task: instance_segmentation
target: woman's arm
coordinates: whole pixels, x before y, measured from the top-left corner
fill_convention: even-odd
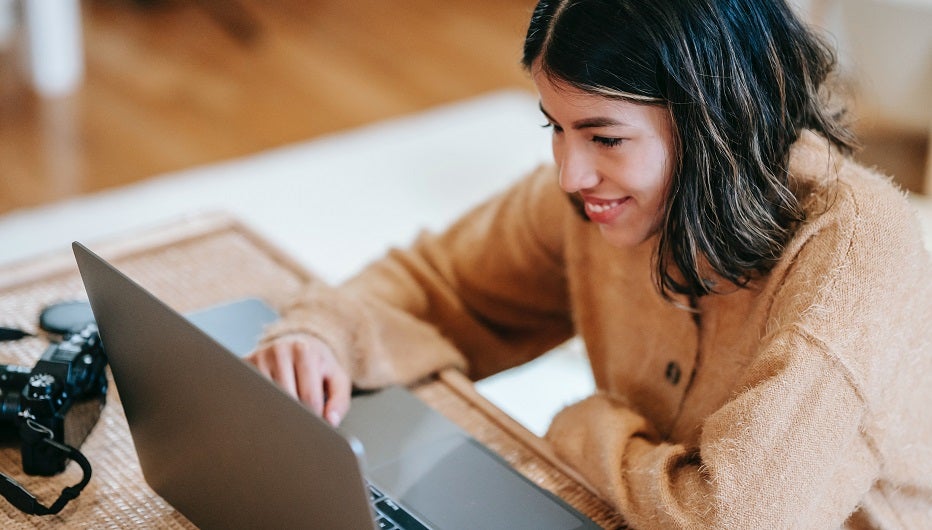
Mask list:
[[[551,168],[541,168],[469,213],[440,235],[424,233],[407,249],[395,249],[343,285],[335,288],[314,281],[286,312],[284,320],[270,330],[267,340],[296,331],[316,336],[329,345],[360,387],[375,387],[394,382],[410,382],[447,365],[468,366],[469,375],[478,378],[527,361],[572,336],[562,252],[563,223],[570,207],[558,187]]]
[[[879,463],[861,429],[865,407],[856,388],[822,347],[803,333],[793,329],[772,339],[750,369],[746,387],[734,399],[704,421],[698,447],[660,441],[647,420],[601,393],[563,411],[555,419],[547,436],[558,455],[580,471],[613,502],[635,528],[838,528],[876,478]]]

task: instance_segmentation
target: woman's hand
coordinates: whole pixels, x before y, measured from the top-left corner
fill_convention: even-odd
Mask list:
[[[351,390],[351,380],[347,373],[339,363],[330,347],[320,340],[312,336],[295,334],[278,338],[269,345],[252,353],[246,360],[256,367],[259,371],[280,385],[283,389],[336,427],[349,411]]]

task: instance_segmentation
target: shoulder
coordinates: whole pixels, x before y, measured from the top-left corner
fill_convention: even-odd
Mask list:
[[[791,181],[806,213],[807,220],[799,229],[788,251],[795,245],[818,245],[823,252],[833,254],[837,260],[849,261],[855,259],[869,265],[870,260],[877,260],[879,269],[892,273],[899,265],[926,264],[922,230],[914,208],[904,193],[888,176],[866,167],[830,148],[825,140],[811,132],[805,131],[791,151],[790,167]]]
[[[901,190],[884,175],[865,167],[829,148],[826,141],[808,132],[794,148],[791,160],[791,179],[808,217],[798,228],[768,280],[774,296],[773,314],[781,323],[802,325],[827,341],[839,340],[848,341],[860,336],[861,345],[873,344],[885,335],[898,333],[902,338],[929,326],[920,319],[932,318],[932,305],[925,301],[932,297],[932,267],[915,211]],[[840,351],[854,352],[861,348],[856,344],[838,345]]]
[[[932,267],[916,214],[903,192],[885,176],[829,149],[822,139],[812,135],[794,147],[791,163],[792,180],[809,217],[798,229],[768,281],[773,289],[771,324],[774,331],[792,329],[803,334],[851,373],[861,388],[877,388],[879,366],[897,363],[932,346],[932,329],[928,325],[932,315]]]

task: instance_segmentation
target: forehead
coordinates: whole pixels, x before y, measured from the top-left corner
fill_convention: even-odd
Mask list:
[[[641,103],[584,90],[559,79],[547,75],[538,68],[534,68],[532,76],[540,97],[541,107],[546,114],[556,120],[570,122],[583,119],[608,118],[631,125],[637,125],[655,128],[669,129],[672,122],[669,110],[663,105]]]

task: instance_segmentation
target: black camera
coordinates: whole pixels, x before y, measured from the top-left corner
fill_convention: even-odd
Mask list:
[[[76,448],[81,445],[96,423],[105,404],[108,385],[106,371],[107,362],[95,323],[87,323],[80,328],[64,333],[62,340],[51,344],[32,369],[20,366],[0,365],[0,421],[14,424],[18,430],[21,446],[23,470],[26,474],[49,476],[62,472],[67,462],[65,454],[43,441],[47,439]]]

